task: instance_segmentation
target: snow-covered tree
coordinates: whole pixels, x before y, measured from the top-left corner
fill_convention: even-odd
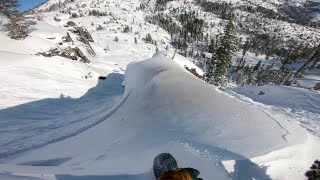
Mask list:
[[[316,160],[309,170],[305,173],[305,175],[308,179],[309,180],[319,180],[320,178],[320,161],[318,160]]]
[[[303,66],[301,66],[298,70],[295,75],[295,77],[302,77],[304,73],[307,69],[310,63],[313,61],[315,62],[315,64],[319,61],[320,57],[320,43],[317,48],[316,48],[314,53],[313,53],[312,57],[308,58],[310,59],[304,63]]]
[[[233,15],[230,15],[230,19],[226,26],[224,30],[224,35],[221,39],[221,43],[218,49],[214,55],[213,55],[211,60],[207,63],[207,66],[206,81],[213,84],[217,86],[225,86],[227,82],[227,74],[231,65],[232,61],[232,54],[236,49],[236,45],[237,39],[235,35],[235,27],[233,21]]]

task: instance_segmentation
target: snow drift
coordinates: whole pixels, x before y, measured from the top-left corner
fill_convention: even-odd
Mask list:
[[[145,180],[154,178],[151,170],[153,159],[156,155],[162,152],[173,153],[181,167],[191,166],[200,170],[202,178],[207,179],[214,177],[218,179],[269,179],[273,178],[282,179],[301,179],[304,171],[319,153],[314,150],[319,148],[319,143],[303,129],[279,116],[275,117],[267,112],[260,110],[257,106],[237,100],[231,97],[200,80],[160,52],[156,54],[149,60],[129,64],[126,71],[124,84],[125,88],[122,99],[108,115],[104,115],[105,119],[97,123],[85,130],[48,145],[0,160],[0,172],[10,172],[0,175],[6,177],[30,176],[45,179],[127,179],[131,180],[136,179]],[[271,172],[261,165],[270,163],[283,173]],[[293,170],[289,170],[285,162],[289,159],[297,161]],[[256,159],[259,164],[255,163],[253,159]],[[88,102],[83,105],[93,104]],[[95,92],[93,88],[91,92]]]
[[[159,53],[154,56],[153,59],[138,63],[134,63],[129,65],[125,76],[127,93],[133,93],[135,98],[132,103],[132,99],[128,99],[127,104],[129,103],[136,104],[134,113],[130,116],[148,124],[148,129],[154,128],[151,132],[156,136],[168,136],[168,140],[173,139],[196,141],[202,144],[207,144],[237,153],[247,157],[252,157],[267,153],[273,150],[287,145],[291,143],[290,138],[286,129],[268,115],[257,108],[240,102],[223,94],[207,84],[188,73],[182,68]],[[155,134],[157,129],[161,129],[160,134]],[[153,123],[149,127],[149,122]]]

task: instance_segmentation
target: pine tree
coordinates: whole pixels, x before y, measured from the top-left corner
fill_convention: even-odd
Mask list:
[[[205,77],[205,81],[210,84],[213,84],[213,79],[212,79],[214,75],[214,71],[216,68],[215,64],[216,66],[215,59],[213,58],[211,59],[206,61],[206,70]]]
[[[10,38],[15,39],[17,40],[26,38],[28,36],[29,32],[29,26],[30,26],[29,22],[24,20],[23,16],[15,16],[17,17],[13,17],[9,18],[9,23],[5,24],[6,31],[9,33],[7,34]]]
[[[141,39],[147,43],[153,44],[154,40],[153,42],[152,36],[148,33],[145,38]]]
[[[225,28],[224,32],[225,32],[224,36],[222,38],[222,44],[227,51],[231,53],[237,50],[236,43],[237,45],[237,38],[235,34],[234,17],[233,13],[231,11],[230,14],[230,19],[228,23]]]
[[[231,60],[232,56],[231,55],[225,47],[221,46],[217,51],[217,53],[213,56],[212,60],[213,58],[212,62],[215,68],[214,71],[212,79],[212,83],[217,86],[224,86],[226,82],[227,78],[226,77],[228,70],[231,64]]]
[[[2,14],[6,16],[8,18],[9,22],[6,24],[5,25],[6,31],[8,32],[8,36],[13,39],[22,39],[28,36],[29,30],[30,22],[26,21],[22,14],[17,11],[17,7],[20,6],[18,0],[0,0],[0,14]]]
[[[15,9],[21,5],[19,3],[18,0],[0,0],[0,14],[3,14],[9,18],[18,14],[18,11]]]
[[[255,66],[253,70],[256,71],[260,69],[262,62],[262,60],[260,60]]]
[[[231,65],[232,61],[232,53],[236,50],[236,46],[235,46],[237,38],[236,39],[235,32],[235,28],[233,22],[233,17],[234,17],[231,12],[229,23],[226,26],[224,31],[224,35],[221,39],[221,43],[217,51],[212,57],[212,58],[207,65],[207,68],[206,81],[213,84],[217,86],[225,86],[227,82],[227,74]]]
[[[317,48],[316,48],[314,53],[313,54],[311,58],[309,58],[309,60],[304,63],[303,66],[301,66],[298,70],[295,75],[295,77],[302,77],[304,73],[307,69],[309,65],[312,61],[318,61],[316,60],[320,58],[320,43]]]
[[[309,180],[319,180],[320,178],[320,161],[318,160],[316,160],[309,170],[305,173],[305,175],[308,179]]]

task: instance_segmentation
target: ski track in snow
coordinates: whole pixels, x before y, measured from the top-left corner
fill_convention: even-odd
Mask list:
[[[130,93],[129,91],[127,94],[122,95],[122,92],[118,92],[121,94],[116,97],[112,97],[109,101],[111,100],[111,105],[107,104],[102,108],[98,111],[94,112],[90,115],[87,111],[84,117],[78,118],[72,121],[68,120],[67,123],[69,124],[63,124],[63,126],[68,126],[73,125],[73,128],[75,124],[80,123],[84,121],[88,122],[88,119],[93,119],[94,121],[86,125],[86,124],[74,131],[69,131],[64,134],[59,135],[56,137],[52,137],[44,142],[40,143],[33,140],[32,144],[23,148],[11,149],[7,152],[2,152],[6,149],[2,149],[2,151],[0,154],[0,159],[4,159],[7,157],[16,155],[20,153],[45,146],[49,144],[55,143],[77,135],[89,129],[90,128],[95,126],[102,122],[112,115],[125,101]],[[6,117],[10,116],[10,112],[11,108],[7,108],[9,109],[0,110],[0,117]],[[45,127],[31,127],[31,129],[25,129],[25,133],[32,132],[36,132],[38,128],[40,130],[44,130]],[[18,142],[22,142],[27,140],[31,137],[22,137],[22,138],[11,140],[15,143]],[[19,114],[15,114],[16,119],[17,117],[25,120],[25,115],[18,113],[20,109],[12,111]],[[118,79],[118,86],[121,86],[122,80],[115,76],[119,76],[120,75],[112,75],[110,76],[114,76]],[[61,126],[56,125],[56,127],[50,127],[50,131],[61,128]],[[11,143],[2,144],[3,147],[9,146],[10,148]],[[89,95],[85,95],[81,98],[86,98],[83,102],[91,99],[85,97]],[[10,129],[11,125],[5,125],[4,128]],[[36,135],[39,136],[44,136],[44,132]],[[62,116],[56,119],[62,118],[66,118],[63,113]],[[3,130],[0,133],[6,133],[9,131]],[[37,121],[36,117],[32,117],[32,119]],[[110,91],[107,87],[104,91]],[[44,120],[41,116],[38,120]],[[43,113],[47,114],[51,112],[48,111]],[[63,104],[61,104],[63,109],[65,108]],[[111,85],[117,86],[115,83]],[[33,105],[30,106],[34,109]],[[71,102],[74,104],[77,102]],[[54,116],[58,115],[60,114],[56,114]],[[9,111],[9,113],[5,112]],[[18,116],[21,115],[21,117]],[[103,117],[98,117],[101,116]]]
[[[32,146],[14,151],[11,151],[7,153],[0,153],[0,163],[2,158],[3,159],[5,160],[6,157],[13,156],[23,152],[28,151],[35,149],[54,143],[65,140],[65,139],[70,138],[79,134],[99,124],[104,121],[114,113],[126,100],[128,96],[124,96],[124,97],[119,98],[115,104],[103,110],[105,112],[107,112],[107,115],[105,115],[101,118],[100,118],[93,123],[87,126],[81,128],[76,131],[70,133],[51,140],[43,143],[41,144],[32,144]],[[75,121],[78,122],[79,122],[84,120],[88,118],[91,118],[97,115],[97,114],[81,119]],[[35,131],[35,129],[31,129],[30,131]],[[9,144],[4,144],[4,146],[5,146]],[[73,124],[72,122],[69,123]],[[42,126],[41,129],[43,129]]]

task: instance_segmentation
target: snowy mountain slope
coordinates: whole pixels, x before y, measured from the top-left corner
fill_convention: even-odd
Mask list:
[[[276,96],[269,95],[262,99],[252,97],[248,92],[246,96],[266,104],[277,105],[273,108],[254,102],[243,96],[225,93],[206,84],[189,73],[183,67],[195,68],[199,75],[203,74],[202,70],[192,63],[195,59],[183,57],[177,53],[173,61],[165,57],[159,53],[149,60],[129,65],[125,73],[128,63],[149,59],[156,50],[156,45],[142,41],[150,33],[159,50],[168,49],[168,55],[173,58],[174,50],[170,44],[170,34],[160,27],[145,22],[144,17],[152,12],[155,1],[151,0],[145,11],[139,9],[142,1],[134,0],[119,1],[77,0],[52,12],[43,12],[36,15],[43,16],[43,21],[38,21],[29,37],[22,41],[9,40],[2,31],[0,34],[0,76],[4,77],[0,93],[0,179],[52,179],[56,180],[85,179],[141,179],[154,179],[151,169],[154,156],[161,152],[171,152],[183,167],[191,166],[200,169],[203,179],[236,179],[240,177],[244,179],[304,179],[304,172],[319,155],[319,140],[310,134],[310,130],[317,136],[318,103],[317,94],[311,95],[311,101],[297,101],[296,107],[313,108],[313,113],[306,113],[301,110],[285,112],[287,104],[266,101]],[[91,63],[87,64],[56,56],[49,58],[34,55],[59,46],[67,31],[75,42],[74,46],[79,47],[88,57]],[[97,55],[90,55],[78,40],[78,36],[70,31],[71,27],[63,27],[71,20],[78,26],[84,26],[92,35],[94,42],[89,42]],[[318,38],[317,30],[280,22],[271,28],[285,24],[286,28],[281,33],[296,36],[300,31]],[[224,21],[201,11],[200,7],[196,7],[200,12],[199,17],[217,24],[209,31],[217,33],[221,32]],[[175,1],[167,4],[178,7],[187,6],[193,7],[193,0],[182,4]],[[94,10],[108,12],[106,16],[89,16],[88,12]],[[51,0],[38,8],[43,10],[59,0]],[[301,91],[293,91],[291,95],[309,97],[309,93],[301,94]],[[69,9],[81,17],[74,18],[67,12],[62,12]],[[306,121],[303,125],[308,131],[299,126],[298,120]],[[129,32],[122,32],[127,25],[133,29]],[[98,76],[106,76],[106,81],[98,81]],[[58,17],[61,21],[56,21],[53,17]],[[272,93],[282,93],[283,89]],[[274,7],[268,0],[267,5]],[[97,30],[100,25],[104,30]],[[124,80],[125,89],[121,86]]]
[[[4,34],[6,33],[1,32],[0,35],[0,41],[3,43],[0,43],[0,51],[8,52],[12,52],[22,54],[35,54],[38,52],[45,51],[50,49],[50,47],[55,46],[55,45],[62,36],[68,32],[64,29],[51,25],[47,22],[39,21],[36,25],[32,27],[33,31],[32,33],[31,31],[30,37],[29,37],[22,41],[18,41],[11,39]],[[54,41],[47,38],[52,38],[52,37],[55,37]]]
[[[251,7],[254,9],[258,6],[277,12],[279,8],[279,4],[266,1],[231,1],[232,6],[237,8],[235,8],[235,15],[236,13],[235,21],[238,26],[238,32],[239,36],[243,36],[243,41],[245,38],[254,34],[266,34],[274,36],[281,39],[286,42],[295,41],[299,43],[306,44],[312,46],[318,45],[320,34],[319,28],[316,28],[289,22],[283,20],[268,18],[263,16],[263,14],[249,12],[238,7],[242,6],[247,7]],[[173,17],[178,17],[182,10],[187,12],[191,12],[193,11],[197,12],[197,18],[202,19],[208,24],[204,32],[207,33],[213,37],[221,33],[227,20],[220,18],[220,14],[216,14],[207,10],[199,5],[196,0],[190,0],[185,3],[181,3],[178,1],[171,1],[166,4],[167,9],[163,12]],[[223,3],[226,1],[211,1],[217,3]],[[177,11],[178,8],[180,11]]]
[[[14,53],[0,52],[1,56],[1,61],[4,65],[2,66],[0,71],[1,77],[9,77],[2,80],[6,86],[0,89],[1,95],[1,100],[0,105],[1,109],[23,104],[29,102],[46,98],[56,98],[62,96],[69,96],[73,98],[81,97],[90,87],[95,85],[96,81],[82,78],[90,72],[85,65],[77,62],[73,62],[60,57],[56,57],[51,59],[45,59],[42,57],[31,55],[25,55]]]
[[[249,102],[260,102],[259,106],[268,109],[285,114],[291,119],[301,123],[301,125],[320,138],[320,121],[319,123],[320,115],[319,108],[320,95],[318,92],[294,87],[281,86],[269,85],[258,87],[254,86],[236,87],[232,87],[228,88],[228,92],[238,97],[240,93],[244,97],[239,97]],[[239,94],[235,94],[235,92]]]
[[[0,176],[5,177],[29,176],[44,179],[83,179],[87,178],[96,179],[153,179],[151,170],[153,157],[160,152],[171,152],[182,166],[191,166],[200,170],[204,179],[209,179],[214,176],[220,179],[231,179],[236,177],[270,179],[270,175],[273,179],[301,179],[305,170],[313,159],[319,155],[316,150],[320,145],[317,140],[296,124],[288,122],[284,117],[259,110],[255,105],[242,102],[232,98],[201,81],[160,53],[157,53],[152,59],[129,65],[125,77],[125,90],[122,103],[118,104],[116,110],[112,112],[98,124],[72,137],[14,156],[1,159],[0,171],[4,172]],[[94,96],[99,95],[102,100],[109,95],[99,93],[102,89],[97,88],[98,92],[92,91]],[[101,106],[105,101],[94,101],[97,106]],[[115,79],[118,85],[123,80]],[[79,105],[88,108],[87,104]],[[265,165],[270,166],[266,171]],[[92,100],[85,100],[88,104]],[[292,166],[287,167],[289,161]],[[109,90],[105,86],[103,90]],[[234,169],[230,168],[229,163]]]
[[[247,4],[258,5],[271,9],[277,10],[277,6],[287,4],[285,5],[302,6],[307,1],[303,0],[289,0],[291,1],[283,0],[248,0],[242,0],[244,1],[238,0],[220,0],[221,2],[225,2],[233,4]],[[209,1],[216,2],[213,0],[207,0]]]

